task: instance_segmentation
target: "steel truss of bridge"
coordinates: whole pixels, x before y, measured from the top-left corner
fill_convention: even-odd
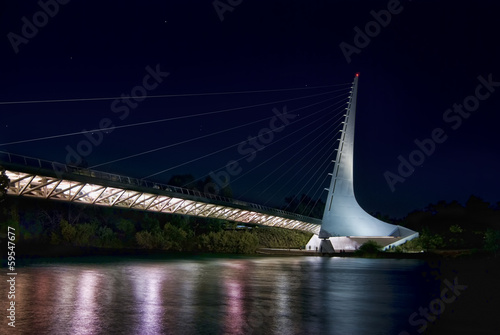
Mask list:
[[[6,174],[10,181],[7,194],[17,196],[24,196],[94,205],[132,209],[219,219],[250,224],[269,226],[300,230],[318,234],[320,229],[321,220],[255,204],[222,197],[212,194],[208,194],[188,189],[155,183],[149,181],[71,166],[8,153],[0,152],[0,165],[6,169]]]

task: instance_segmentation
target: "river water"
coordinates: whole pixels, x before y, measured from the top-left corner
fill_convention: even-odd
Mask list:
[[[431,280],[429,265],[420,260],[408,260],[308,257],[237,257],[192,256],[158,259],[117,257],[113,258],[91,258],[34,264],[18,268],[16,280],[16,329],[2,324],[2,331],[6,329],[13,333],[36,334],[399,334],[404,331],[414,334],[418,328],[409,324],[408,317],[422,306],[426,306],[439,292],[441,282]],[[3,280],[0,286],[3,297],[9,289]]]

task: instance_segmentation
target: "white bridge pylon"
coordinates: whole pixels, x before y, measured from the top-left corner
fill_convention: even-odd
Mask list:
[[[154,183],[148,181],[86,169],[74,168],[65,165],[7,153],[1,153],[0,165],[6,169],[6,174],[10,181],[8,190],[8,194],[14,196],[22,196],[64,201],[92,205],[126,208],[148,211],[212,218],[244,223],[285,228],[305,231],[318,234],[320,227],[321,220],[267,207],[182,188]]]
[[[338,146],[331,180],[323,216],[321,229],[318,235],[313,235],[306,248],[317,249],[322,252],[331,253],[335,250],[354,250],[369,240],[373,240],[386,249],[403,243],[414,238],[418,237],[418,233],[407,228],[387,223],[377,219],[364,211],[355,198],[353,174],[354,139],[357,93],[359,74],[355,75],[343,125]]]

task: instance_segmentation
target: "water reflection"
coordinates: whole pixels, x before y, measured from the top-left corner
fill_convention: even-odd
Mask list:
[[[408,316],[419,304],[418,275],[421,262],[411,260],[405,261],[323,258],[277,258],[219,259],[215,258],[154,261],[134,260],[95,264],[58,264],[23,268],[18,277],[18,322],[24,333],[51,334],[57,333],[80,334],[245,334],[249,333],[276,334],[326,333],[333,334],[395,333],[406,325]],[[6,288],[2,282],[0,289]]]
[[[133,281],[135,301],[134,302],[138,315],[142,316],[137,329],[139,334],[162,334],[163,301],[163,297],[161,293],[164,277],[164,271],[161,267],[153,266],[146,267],[142,266],[133,276]]]
[[[244,280],[238,277],[242,275],[238,273],[234,273],[234,270],[228,267],[224,276],[224,302],[225,308],[223,321],[225,333],[242,333],[244,325],[244,316],[246,313],[244,303],[246,299],[244,287]]]
[[[79,275],[77,279],[77,289],[75,302],[73,304],[75,308],[72,318],[72,334],[91,334],[97,332],[99,315],[97,313],[97,301],[98,297],[97,286],[99,282],[98,274],[96,272],[84,270]],[[66,302],[71,304],[71,300]]]
[[[177,264],[175,275],[172,276],[168,281],[164,283],[164,297],[168,297],[169,303],[165,304],[167,309],[165,315],[164,323],[168,325],[170,333],[175,334],[183,334],[181,333],[191,334],[195,333],[195,329],[193,320],[195,319],[195,309],[196,305],[192,303],[195,299],[195,292],[199,275],[200,265],[192,262]]]

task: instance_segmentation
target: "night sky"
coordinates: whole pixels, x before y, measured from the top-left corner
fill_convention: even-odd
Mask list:
[[[440,200],[465,202],[472,193],[494,204],[499,200],[500,86],[500,55],[497,1],[329,1],[325,0],[281,1],[131,1],[107,3],[100,1],[48,1],[47,16],[36,1],[9,1],[0,2],[0,56],[0,102],[83,99],[75,101],[0,104],[0,150],[66,163],[67,151],[88,138],[79,132],[110,125],[117,127],[158,120],[166,121],[120,128],[92,135],[96,143],[84,160],[99,170],[165,182],[173,175],[191,173],[197,178],[227,170],[226,163],[238,160],[237,173],[230,178],[235,198],[280,207],[284,197],[299,193],[323,195],[334,154],[338,107],[346,101],[349,85],[356,72],[360,72],[356,126],[354,177],[358,202],[369,212],[380,211],[396,218]],[[415,140],[429,139],[436,128],[442,129],[443,143],[436,143],[432,153],[424,156],[404,182],[396,182],[392,191],[383,175],[388,171],[397,174],[400,154],[406,160],[416,148]],[[282,113],[285,106],[292,122],[272,134],[272,141],[250,158],[241,154],[238,145],[268,126],[276,111]],[[182,96],[124,102],[113,98],[140,92],[137,86],[148,87],[147,96],[176,95]],[[166,146],[161,150],[108,164],[103,163]],[[70,133],[78,134],[15,144],[8,143]],[[472,111],[446,112],[465,101]],[[226,93],[279,89],[295,90],[231,94]],[[375,16],[382,22],[374,24]]]

